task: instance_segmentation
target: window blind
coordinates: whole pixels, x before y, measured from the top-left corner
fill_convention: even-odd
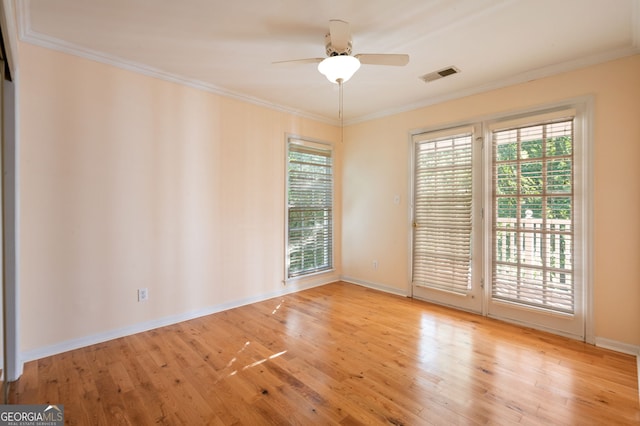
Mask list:
[[[574,313],[574,291],[573,258],[574,234],[573,213],[574,209],[573,178],[573,118],[563,118],[556,121],[493,131],[493,208],[492,229],[493,235],[492,298],[537,307],[564,313]]]
[[[457,135],[431,138],[427,135],[415,138],[415,161],[413,271],[413,281],[415,285],[464,294],[470,289],[471,265],[472,199],[472,133],[465,132]]]
[[[332,269],[333,223],[333,177],[332,154],[330,147],[320,144],[297,141],[290,141],[288,145],[288,228],[288,278]]]

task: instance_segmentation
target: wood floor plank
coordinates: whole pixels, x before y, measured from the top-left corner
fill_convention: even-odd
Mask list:
[[[26,364],[23,376],[11,386],[11,403],[64,403],[67,423],[79,425],[209,424],[214,425],[328,424],[343,425],[381,424],[394,425],[511,425],[640,424],[636,358],[568,339],[424,302],[388,294],[345,283],[334,283],[30,362]]]

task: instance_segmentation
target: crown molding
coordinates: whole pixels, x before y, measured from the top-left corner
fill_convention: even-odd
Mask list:
[[[389,109],[349,120],[345,120],[344,125],[347,126],[361,123],[406,112],[473,95],[504,88],[510,86],[548,77],[566,72],[572,71],[629,56],[640,54],[640,0],[633,0],[632,13],[630,18],[632,34],[631,47],[614,50],[576,60],[568,61],[529,71],[487,84],[453,92],[441,96],[431,97],[422,101],[411,104],[398,108]]]
[[[344,125],[351,125],[419,109],[449,101],[504,88],[580,69],[638,54],[640,54],[640,45],[631,47],[615,50],[596,55],[556,64],[550,66],[528,71],[508,78],[498,80],[491,83],[462,90],[451,92],[441,96],[431,97],[422,101],[404,106],[400,108],[389,109],[351,120],[345,121]]]
[[[29,13],[29,4],[31,0],[17,2],[16,16],[20,41],[42,47],[123,69],[151,77],[197,89],[225,97],[300,117],[336,126],[340,124],[338,120],[277,104],[255,97],[225,89],[196,79],[187,78],[152,67],[112,55],[90,49],[33,31]]]
[[[199,80],[187,78],[145,65],[83,47],[52,37],[41,34],[32,29],[29,11],[30,0],[14,1],[19,40],[24,42],[102,63],[148,76],[183,85],[233,99],[304,118],[336,126],[341,126],[340,120],[274,103],[255,97],[225,89]],[[449,101],[543,78],[587,67],[633,55],[640,54],[640,0],[633,0],[633,10],[630,18],[632,30],[632,42],[630,47],[610,51],[525,72],[489,83],[433,97],[397,108],[387,109],[352,119],[344,120],[344,127],[403,113]]]

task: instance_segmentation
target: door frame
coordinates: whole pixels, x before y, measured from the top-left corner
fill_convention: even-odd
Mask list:
[[[411,265],[413,264],[413,252],[415,232],[415,188],[415,175],[416,147],[418,143],[414,139],[421,135],[426,135],[426,140],[432,140],[464,133],[470,132],[472,140],[472,205],[471,266],[472,270],[471,277],[471,290],[465,294],[439,289],[424,287],[417,290],[413,283],[413,266],[410,270],[411,281],[410,286],[411,297],[424,300],[433,301],[437,303],[476,313],[481,314],[483,309],[483,291],[482,287],[483,269],[482,249],[483,245],[482,236],[482,209],[477,207],[482,203],[481,192],[483,187],[482,178],[482,164],[483,160],[481,142],[483,128],[477,123],[450,127],[443,129],[411,132],[411,212],[410,210],[412,228],[411,233]]]
[[[413,298],[414,292],[412,281],[413,265],[413,243],[414,197],[415,166],[414,136],[421,133],[444,131],[467,126],[481,125],[481,135],[483,139],[481,180],[482,189],[481,200],[482,230],[481,234],[482,244],[482,310],[476,314],[487,316],[490,292],[491,264],[491,235],[490,231],[491,221],[487,207],[491,205],[491,195],[487,188],[492,183],[490,162],[487,162],[487,156],[491,156],[491,139],[487,138],[489,123],[545,114],[563,109],[574,109],[579,112],[580,118],[575,124],[581,134],[580,148],[582,152],[576,162],[576,176],[580,181],[580,190],[582,198],[576,206],[581,217],[581,240],[575,242],[581,246],[582,256],[581,274],[582,288],[582,309],[584,313],[584,335],[579,339],[595,345],[595,338],[593,316],[593,202],[593,156],[594,146],[593,135],[594,95],[586,95],[521,109],[481,116],[468,120],[453,122],[411,130],[408,135],[409,157],[409,218],[408,295]],[[535,324],[525,324],[505,318],[498,319],[558,334],[564,334]],[[433,303],[440,303],[433,300],[427,300]]]

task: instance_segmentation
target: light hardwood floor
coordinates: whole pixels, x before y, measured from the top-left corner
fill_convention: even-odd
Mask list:
[[[64,403],[66,423],[81,425],[181,425],[342,424],[439,425],[462,424],[527,424],[531,425],[640,424],[636,358],[567,339],[462,312],[345,283],[335,283],[166,327],[26,363],[23,377],[12,386],[11,403]]]

